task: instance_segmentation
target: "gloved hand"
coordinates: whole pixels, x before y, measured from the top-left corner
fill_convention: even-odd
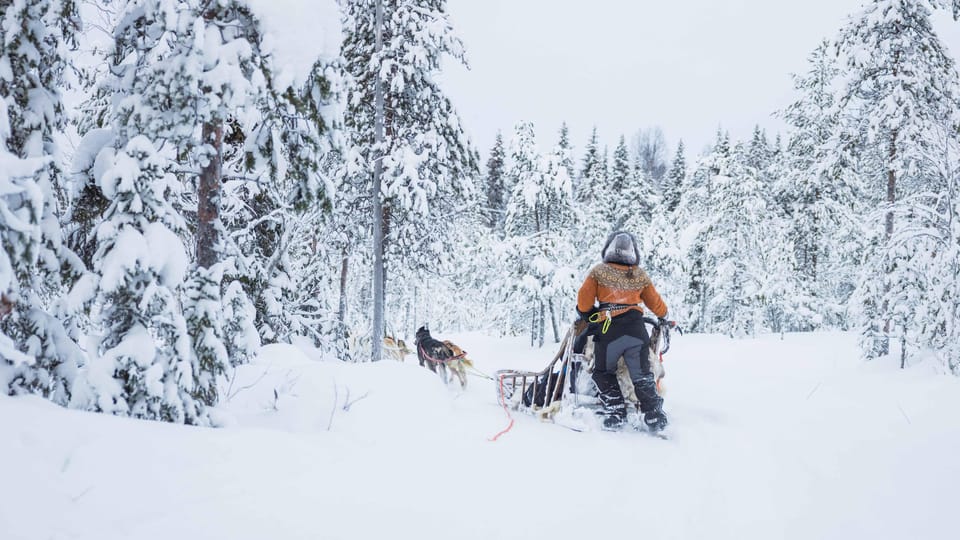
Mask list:
[[[583,312],[578,309],[577,308],[577,313],[580,320],[584,320],[582,321],[588,322],[591,312]]]
[[[668,320],[665,318],[659,318],[658,321],[661,326],[677,332],[681,335],[685,334],[682,328],[676,321]]]

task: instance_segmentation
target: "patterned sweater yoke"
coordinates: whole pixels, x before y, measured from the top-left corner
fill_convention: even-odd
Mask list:
[[[633,277],[626,276],[631,269],[621,269],[605,264],[599,264],[590,270],[590,276],[594,278],[600,286],[620,290],[642,290],[651,283],[649,276],[643,269],[637,268],[633,269]]]

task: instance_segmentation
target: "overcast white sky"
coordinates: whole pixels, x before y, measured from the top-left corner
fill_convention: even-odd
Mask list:
[[[602,142],[614,146],[621,133],[629,137],[640,127],[661,125],[672,148],[680,137],[688,144],[688,158],[711,142],[719,124],[737,138],[747,138],[758,123],[772,135],[784,126],[770,114],[788,104],[794,97],[789,73],[805,71],[806,58],[823,37],[834,38],[848,15],[860,10],[861,0],[681,0],[449,0],[448,6],[455,29],[466,45],[471,70],[449,65],[442,74],[443,84],[455,104],[467,129],[485,158],[499,128],[508,138],[517,120],[533,120],[542,150],[555,144],[561,121],[569,123],[578,162],[592,126],[597,125]],[[955,56],[960,50],[960,24],[944,14],[936,18],[939,34]]]

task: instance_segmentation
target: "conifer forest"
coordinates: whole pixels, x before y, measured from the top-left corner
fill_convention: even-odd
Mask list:
[[[593,132],[577,153],[567,131],[538,134],[528,121],[505,127],[481,159],[451,101],[433,79],[444,57],[460,60],[465,52],[441,1],[383,1],[379,20],[373,1],[343,1],[340,50],[322,51],[305,70],[281,72],[265,49],[259,2],[21,0],[4,2],[0,79],[3,154],[0,286],[3,290],[2,381],[10,394],[35,393],[63,405],[109,413],[202,424],[205,408],[217,404],[216,381],[263,344],[304,340],[347,361],[368,361],[382,332],[407,334],[426,319],[438,328],[483,329],[528,336],[538,346],[558,341],[571,316],[578,284],[606,235],[618,229],[634,230],[643,243],[643,260],[689,331],[741,335],[839,329],[858,332],[863,356],[935,354],[951,370],[960,369],[960,204],[955,193],[959,179],[957,62],[934,33],[929,17],[941,1],[871,1],[830,41],[813,44],[805,72],[793,74],[795,102],[780,112],[790,129],[735,141],[720,128],[708,152],[696,154],[679,142],[668,149],[660,127],[644,128],[638,137]],[[383,271],[378,289],[373,288],[374,264]],[[382,325],[371,328],[376,304]]]
[[[236,403],[272,380],[257,409],[282,414],[286,401],[324,395],[302,410],[320,430],[353,429],[364,407],[383,400],[377,415],[404,401],[385,390],[362,393],[363,381],[411,381],[419,404],[452,398],[421,381],[429,372],[416,365],[418,327],[440,336],[483,336],[469,353],[482,378],[514,357],[536,358],[536,370],[559,348],[577,315],[577,293],[611,232],[630,231],[638,241],[640,262],[686,335],[673,337],[680,358],[686,342],[705,363],[716,350],[760,363],[752,344],[822,345],[849,343],[851,370],[891,364],[891,378],[931,371],[956,393],[960,364],[960,81],[956,55],[941,37],[934,19],[960,26],[960,0],[864,0],[828,36],[811,38],[803,70],[781,75],[790,104],[757,120],[752,134],[732,135],[720,110],[713,130],[687,134],[669,125],[640,124],[624,133],[570,129],[563,107],[555,111],[556,131],[520,117],[482,138],[467,121],[441,75],[452,66],[469,66],[471,44],[462,39],[446,0],[0,0],[0,406],[7,420],[73,412],[79,418],[115,416],[221,429],[246,422]],[[280,368],[287,352],[321,362],[326,370],[369,369],[391,362],[385,339],[406,341],[405,371],[339,372],[310,383]],[[464,399],[484,431],[495,431],[503,414],[492,382]],[[679,358],[674,387],[678,436],[695,431],[696,417]],[[15,521],[0,486],[0,538]],[[829,391],[805,379],[806,404]],[[888,417],[911,422],[919,412],[902,407]],[[797,357],[792,374],[823,360]],[[66,528],[46,537],[73,537]],[[702,537],[694,529],[677,537]]]

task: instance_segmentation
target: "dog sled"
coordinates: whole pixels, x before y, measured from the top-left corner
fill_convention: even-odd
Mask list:
[[[545,421],[572,420],[586,420],[600,409],[597,389],[591,377],[594,361],[592,335],[588,340],[582,356],[573,354],[574,341],[586,328],[586,322],[578,321],[569,328],[556,354],[542,371],[528,371],[507,369],[495,372],[498,402],[501,406],[536,416]],[[656,380],[658,392],[662,394],[664,389],[662,382],[665,372],[663,368],[663,356],[670,348],[670,336],[671,326],[645,316],[644,323],[651,327],[649,332],[650,364]],[[639,413],[639,405],[633,385],[622,358],[619,358],[617,370],[617,378],[630,412],[635,418]]]

